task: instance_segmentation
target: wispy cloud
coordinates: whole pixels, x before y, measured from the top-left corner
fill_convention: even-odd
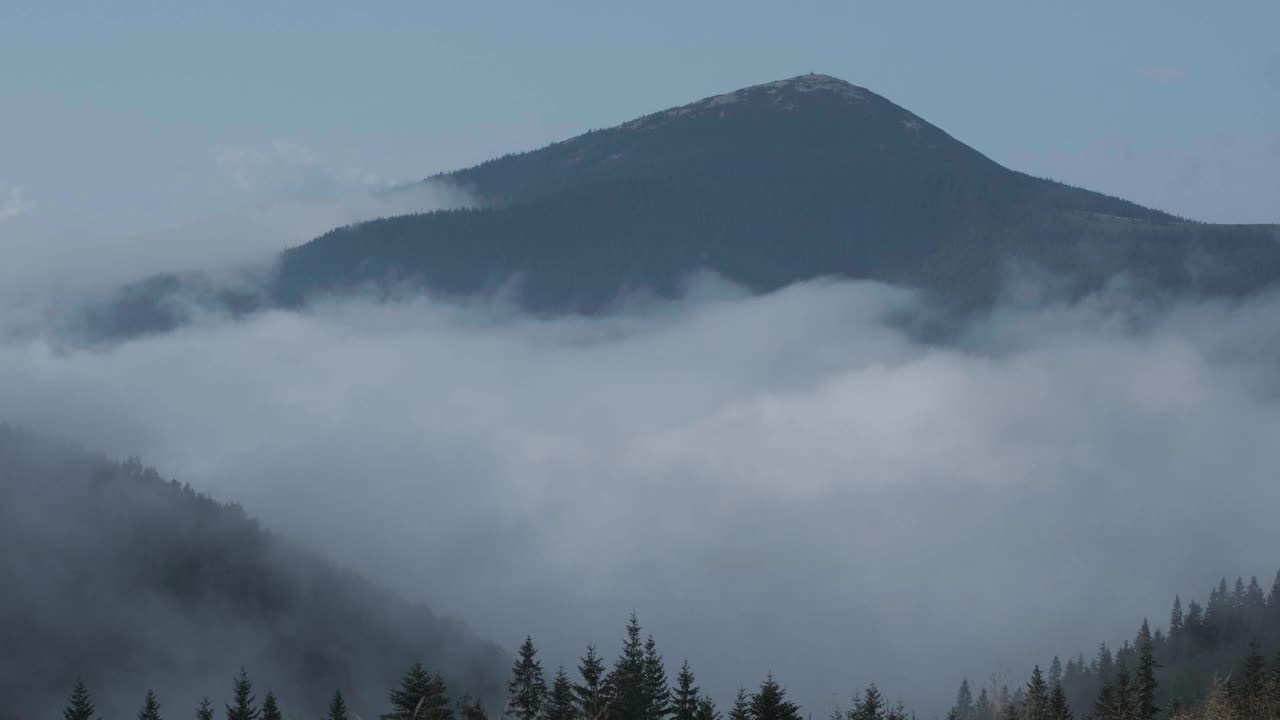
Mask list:
[[[35,203],[28,198],[23,187],[15,186],[10,188],[0,203],[0,221],[11,219],[27,212],[34,208]]]
[[[1135,74],[1140,78],[1153,82],[1164,84],[1171,84],[1183,81],[1186,77],[1186,73],[1185,69],[1175,66],[1155,65],[1141,66],[1135,70]]]
[[[250,147],[235,145],[222,146],[216,157],[216,163],[242,191],[251,193],[328,194],[344,189],[376,190],[389,188],[404,182],[365,169],[352,167],[335,167],[323,162],[319,154],[306,145],[286,140],[277,140],[264,147]]]
[[[232,201],[217,211],[181,216],[171,224],[134,232],[105,232],[94,229],[30,227],[24,222],[21,231],[6,229],[4,244],[7,262],[0,264],[0,304],[13,303],[18,296],[45,307],[65,304],[83,292],[101,292],[155,273],[196,270],[216,273],[227,269],[264,268],[280,251],[306,242],[336,227],[387,216],[473,206],[478,202],[472,195],[448,182],[436,181],[404,184],[385,175],[350,167],[326,165],[318,153],[302,144],[280,141],[262,147],[225,145],[211,160],[210,171],[221,173],[234,188]],[[0,184],[0,222],[29,211],[35,204],[20,186],[6,192]]]

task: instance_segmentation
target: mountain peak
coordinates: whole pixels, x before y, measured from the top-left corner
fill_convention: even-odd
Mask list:
[[[742,91],[763,90],[767,93],[771,90],[790,90],[798,92],[825,92],[861,100],[866,99],[868,91],[847,81],[830,75],[815,73],[806,74],[746,88]]]
[[[722,117],[731,112],[748,108],[759,110],[790,112],[816,100],[834,101],[852,105],[869,101],[876,96],[866,89],[830,75],[809,73],[767,83],[750,86],[706,98],[631,121],[621,127],[628,129],[651,129],[673,120],[710,116]]]

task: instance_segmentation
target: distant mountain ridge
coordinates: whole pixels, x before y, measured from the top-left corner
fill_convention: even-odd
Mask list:
[[[871,91],[829,76],[810,74],[720,94],[546,146],[431,178],[458,184],[482,200],[481,208],[392,217],[337,229],[282,254],[275,278],[256,303],[294,307],[325,294],[409,286],[463,296],[515,283],[519,300],[532,310],[597,312],[634,288],[669,294],[693,271],[711,270],[761,292],[824,275],[884,281],[922,288],[958,308],[978,307],[997,298],[1010,266],[1029,265],[1060,277],[1069,293],[1089,292],[1119,275],[1153,292],[1239,296],[1273,284],[1280,266],[1280,226],[1198,224],[1127,201],[1007,169],[925,120]],[[161,295],[134,292],[132,313]],[[198,296],[219,303],[217,292],[202,291]],[[235,297],[238,309],[255,305]],[[141,325],[164,325],[152,316]]]

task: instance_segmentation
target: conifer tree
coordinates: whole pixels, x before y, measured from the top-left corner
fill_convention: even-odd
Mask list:
[[[1138,656],[1136,670],[1135,701],[1134,705],[1137,713],[1137,720],[1155,720],[1159,711],[1155,700],[1158,683],[1155,676],[1155,671],[1158,666],[1155,660],[1152,638],[1148,622],[1144,619],[1137,638],[1137,650]]]
[[[994,707],[986,689],[982,687],[975,705],[975,720],[995,720],[995,716]]]
[[[720,720],[721,716],[714,703],[709,697],[700,697],[698,701],[696,710],[694,716],[694,720]]]
[[[1096,669],[1095,673],[1102,683],[1108,682],[1113,678],[1115,665],[1113,655],[1104,641],[1100,646],[1096,660],[1095,658]]]
[[[733,705],[728,716],[728,720],[751,720],[750,700],[745,688],[740,687],[737,691]]]
[[[1013,702],[1007,684],[1003,684],[1000,688],[996,704],[1000,717],[1004,718],[1007,710]]]
[[[200,705],[197,708],[195,716],[197,720],[213,720],[214,713],[212,704],[209,698],[207,696],[202,698]]]
[[[594,645],[588,645],[586,655],[582,657],[577,668],[582,682],[574,685],[574,693],[579,710],[585,720],[595,720],[601,716],[607,704],[604,682],[606,675],[606,667],[596,652]]]
[[[695,684],[695,677],[686,658],[678,674],[672,700],[672,712],[673,720],[694,720],[698,708],[700,688]]]
[[[420,720],[454,720],[454,712],[449,699],[447,686],[441,674],[437,673],[432,673],[427,687],[428,691],[424,698],[419,716]]]
[[[1027,690],[1025,706],[1025,720],[1047,720],[1049,704],[1049,690],[1039,666],[1035,665],[1031,677],[1027,684]]]
[[[1252,640],[1249,645],[1249,653],[1244,662],[1242,673],[1241,693],[1250,700],[1262,697],[1266,682],[1265,662],[1257,642]]]
[[[138,714],[138,720],[161,720],[158,699],[154,691],[149,689],[146,694],[144,699],[144,703]]]
[[[336,690],[329,704],[324,720],[349,720],[349,718],[345,702],[340,690]]]
[[[1114,717],[1118,720],[1128,720],[1134,716],[1135,706],[1133,689],[1127,664],[1118,662],[1115,677],[1115,688],[1114,692],[1115,704]]]
[[[957,720],[974,720],[975,714],[975,710],[970,685],[968,680],[964,677],[957,691],[955,704],[953,708]]]
[[[751,696],[750,705],[750,720],[800,720],[799,707],[787,700],[785,696],[785,690],[778,684],[770,673],[762,683],[758,691]]]
[[[258,720],[260,714],[254,703],[256,698],[252,695],[252,685],[243,666],[238,676],[234,681],[233,690],[233,705],[226,705],[226,720]]]
[[[1204,613],[1202,606],[1197,601],[1193,600],[1188,603],[1186,616],[1183,624],[1184,634],[1194,642],[1199,642],[1203,640],[1205,636]]]
[[[460,720],[488,720],[487,712],[478,698],[474,698],[469,694],[465,694],[459,702],[458,709],[458,715]]]
[[[1267,614],[1270,620],[1274,623],[1280,621],[1280,570],[1278,570],[1273,581],[1273,585],[1267,598]]]
[[[406,671],[401,679],[399,687],[393,688],[390,692],[391,711],[381,716],[386,720],[411,720],[415,718],[425,697],[429,691],[431,679],[429,674],[420,662],[415,662]]]
[[[1051,663],[1047,678],[1047,681],[1050,687],[1061,683],[1063,678],[1063,666],[1058,656],[1054,656]]]
[[[641,638],[641,629],[636,615],[632,613],[627,624],[626,635],[622,650],[605,682],[607,696],[609,700],[608,711],[609,720],[647,720],[648,703],[645,691],[645,655],[644,644]]]
[[[1256,576],[1252,576],[1245,594],[1244,607],[1251,621],[1257,621],[1261,618],[1266,606],[1266,598]]]
[[[85,683],[80,680],[76,680],[66,707],[63,712],[64,720],[94,720],[95,708]]]
[[[1017,700],[1011,700],[1005,707],[1005,708],[1002,720],[1023,720],[1023,717],[1021,713],[1020,704]]]
[[[1169,629],[1169,636],[1170,640],[1174,640],[1179,637],[1183,630],[1184,616],[1180,596],[1176,594],[1174,603],[1170,614]]]
[[[1094,703],[1090,716],[1094,720],[1111,720],[1115,717],[1116,701],[1116,696],[1115,687],[1113,682],[1104,682],[1100,688]]]
[[[1227,612],[1230,602],[1228,587],[1224,576],[1210,594],[1207,605],[1204,612],[1203,631],[1207,639],[1211,641],[1217,641],[1226,626]]]
[[[392,689],[390,693],[392,711],[382,716],[385,720],[452,720],[453,712],[448,699],[446,686],[442,678],[437,674],[428,673],[420,662],[415,662],[405,673],[398,688]]]
[[[654,639],[651,634],[646,641],[644,649],[643,672],[643,686],[645,702],[645,711],[644,720],[665,720],[671,713],[671,697],[662,657],[657,653]]]
[[[871,683],[864,694],[860,698],[856,699],[850,711],[849,720],[884,720],[885,702],[875,683]]]
[[[578,720],[578,710],[574,695],[573,685],[562,667],[560,667],[554,677],[551,690],[543,704],[542,717],[546,720]]]
[[[519,649],[518,654],[507,689],[507,707],[504,714],[519,720],[536,720],[541,716],[547,693],[547,688],[541,664],[531,639],[528,635]]]
[[[1074,716],[1061,683],[1057,683],[1053,687],[1050,698],[1049,709],[1048,716],[1049,720],[1073,720]]]
[[[261,720],[283,720],[282,714],[279,709],[278,704],[273,692],[268,691],[264,699],[261,709]]]

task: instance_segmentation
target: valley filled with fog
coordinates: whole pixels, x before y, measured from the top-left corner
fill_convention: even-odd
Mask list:
[[[1008,674],[1054,653],[1090,652],[1096,640],[1126,638],[1133,618],[1164,612],[1172,588],[1209,588],[1221,570],[1267,576],[1274,542],[1276,387],[1277,300],[1144,303],[1121,288],[1073,302],[1017,298],[962,322],[941,339],[921,332],[936,311],[915,292],[880,284],[818,279],[757,298],[716,277],[699,276],[679,300],[636,299],[601,317],[533,317],[500,296],[454,301],[415,296],[382,303],[358,297],[233,321],[213,318],[164,335],[87,348],[46,336],[7,340],[0,349],[0,405],[24,425],[119,457],[136,456],[215,498],[239,502],[269,526],[507,646],[532,632],[549,663],[572,665],[589,641],[609,650],[633,608],[674,658],[689,656],[708,691],[721,697],[771,670],[810,708],[847,702],[831,690],[876,681],[890,694],[942,703],[959,675]]]

